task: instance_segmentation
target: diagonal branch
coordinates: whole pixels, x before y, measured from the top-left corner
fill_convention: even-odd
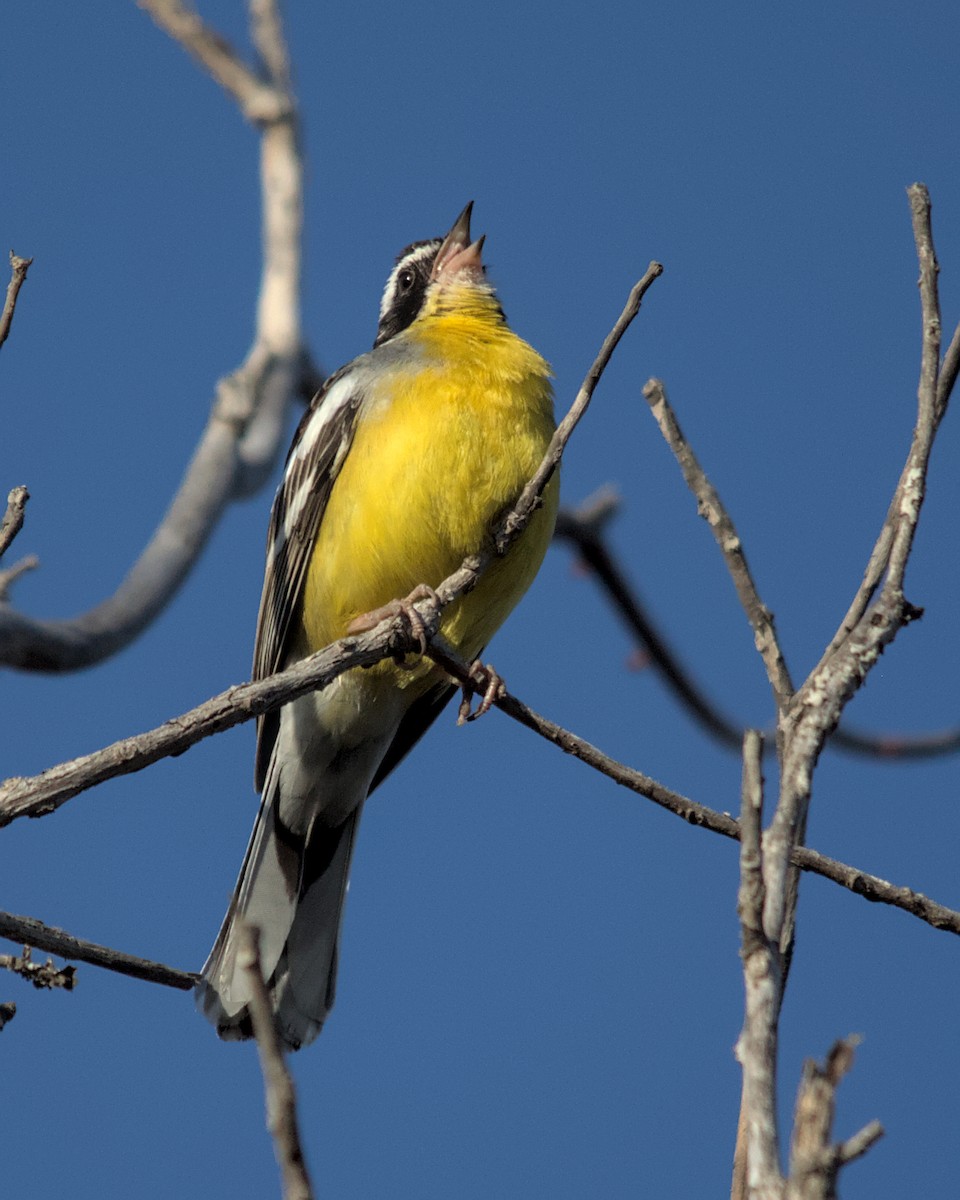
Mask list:
[[[685,480],[697,500],[698,512],[708,523],[722,553],[742,606],[753,630],[757,649],[763,661],[779,714],[783,711],[794,691],[776,633],[773,615],[761,600],[748,565],[741,541],[732,520],[682,432],[667,398],[662,382],[653,378],[644,386],[643,393],[663,435],[678,461]]]
[[[651,261],[644,275],[632,289],[624,308],[602,345],[570,409],[556,429],[546,455],[537,472],[528,483],[497,535],[497,551],[502,555],[511,540],[525,527],[537,505],[544,489],[560,461],[565,447],[578,423],[587,410],[596,387],[616,347],[629,326],[638,314],[643,298],[651,285],[663,272],[663,266],[659,262]]]
[[[104,946],[77,938],[61,929],[47,925],[33,918],[0,912],[0,937],[17,943],[34,947],[63,958],[84,962],[135,978],[183,990],[191,990],[199,977],[191,973],[180,971],[160,963],[130,955]]]

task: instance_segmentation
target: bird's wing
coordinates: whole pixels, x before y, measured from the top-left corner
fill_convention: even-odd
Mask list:
[[[257,681],[283,668],[286,662],[294,620],[299,610],[310,559],[333,485],[352,443],[363,394],[350,364],[328,378],[301,421],[288,454],[284,477],[273,503],[268,534],[265,575],[258,618],[252,677]],[[279,725],[279,709],[258,718],[255,781],[258,792],[262,788]]]

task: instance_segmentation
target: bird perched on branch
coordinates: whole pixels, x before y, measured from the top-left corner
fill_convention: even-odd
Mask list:
[[[253,674],[262,679],[357,629],[371,628],[396,602],[422,585],[434,588],[470,555],[490,546],[493,529],[538,467],[555,428],[548,363],[511,331],[481,262],[483,239],[471,241],[469,204],[445,238],[411,244],[400,254],[384,291],[375,346],[329,377],[299,425],[272,510]],[[329,685],[260,718],[255,775],[262,802],[233,899],[198,986],[201,1008],[227,1040],[251,1036],[248,983],[236,964],[239,920],[259,928],[261,957],[279,1036],[291,1050],[315,1038],[333,1004],[339,930],[356,830],[364,800],[420,738],[456,688],[442,669],[425,659],[350,670]],[[491,563],[475,589],[444,610],[440,632],[467,660],[477,656],[532,582],[552,536],[559,484],[554,476],[532,521],[506,554]]]

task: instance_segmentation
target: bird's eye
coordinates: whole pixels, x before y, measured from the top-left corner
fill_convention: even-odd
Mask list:
[[[397,279],[397,284],[398,292],[402,295],[408,293],[411,289],[415,281],[415,272],[410,268],[405,268],[399,272]]]

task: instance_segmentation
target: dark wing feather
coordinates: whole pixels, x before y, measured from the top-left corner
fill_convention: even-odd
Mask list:
[[[299,610],[310,559],[330,493],[353,439],[362,393],[350,385],[348,365],[330,377],[315,398],[300,423],[288,454],[285,473],[272,507],[268,534],[266,567],[258,619],[252,678],[259,680],[284,668],[289,650],[291,630]],[[255,783],[261,791],[279,725],[279,709],[258,718]]]

